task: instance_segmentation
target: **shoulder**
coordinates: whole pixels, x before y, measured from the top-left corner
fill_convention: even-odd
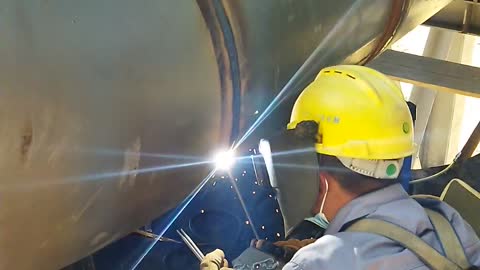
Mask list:
[[[307,270],[320,269],[324,270],[333,269],[355,269],[357,264],[355,249],[348,241],[338,235],[325,235],[319,239],[314,243],[307,246],[299,250],[288,264],[282,269],[287,270]]]
[[[401,246],[394,243],[387,238],[379,236],[375,234],[356,232],[341,232],[334,235],[326,235],[319,239],[314,243],[299,250],[292,259],[291,263],[287,264],[284,270],[322,270],[345,269],[357,270],[362,269],[413,269],[423,265],[416,256]]]
[[[445,202],[433,199],[427,199],[415,199],[423,206],[435,210],[443,214],[450,222],[454,228],[461,241],[464,248],[468,248],[479,244],[479,238],[475,233],[471,225],[462,218],[461,214],[452,207]]]

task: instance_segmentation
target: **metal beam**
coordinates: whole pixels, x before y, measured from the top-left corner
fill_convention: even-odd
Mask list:
[[[391,50],[387,50],[374,60],[367,65],[383,73],[396,80],[435,90],[450,92],[468,96],[480,97],[480,69],[475,67],[455,63],[432,58],[414,55]]]
[[[479,0],[464,0],[465,3],[469,5],[475,5],[480,6],[480,4]]]
[[[475,35],[480,35],[480,23],[479,16],[480,0],[454,0],[447,6],[432,17],[425,21],[424,24],[425,25],[442,28]]]
[[[463,28],[463,24],[461,22],[459,23],[444,22],[433,19],[430,19],[426,21],[423,25],[431,27],[440,28],[448,30],[450,30],[467,34],[470,34],[476,36],[480,36],[480,28],[474,25],[470,24],[467,31]]]
[[[460,161],[464,161],[471,157],[475,151],[479,144],[480,138],[480,122],[479,122],[469,138],[467,142],[462,149],[461,153],[458,159]]]
[[[470,25],[472,20],[473,6],[474,5],[466,5],[464,12],[464,15],[462,29],[462,33],[469,33]]]

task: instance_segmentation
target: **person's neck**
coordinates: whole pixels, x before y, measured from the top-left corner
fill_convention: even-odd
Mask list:
[[[332,221],[334,218],[342,208],[358,196],[358,195],[353,194],[346,192],[342,189],[340,189],[332,188],[329,192],[326,199],[325,204],[323,211],[325,215],[329,221]]]
[[[323,211],[328,220],[332,221],[334,218],[342,208],[356,198],[357,198],[368,193],[373,192],[381,188],[384,188],[385,186],[374,187],[370,188],[366,187],[365,188],[354,193],[347,191],[341,187],[337,181],[329,181],[329,192],[328,192]]]

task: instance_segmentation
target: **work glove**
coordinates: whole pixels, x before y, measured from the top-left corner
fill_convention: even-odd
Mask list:
[[[217,249],[212,252],[207,254],[201,262],[200,265],[200,270],[233,270],[232,268],[228,268],[228,263],[226,259],[223,251],[219,249]]]
[[[278,241],[274,243],[273,244],[278,247],[287,248],[292,250],[295,252],[304,247],[310,244],[315,242],[318,239],[306,239],[302,240],[294,239],[288,239],[290,240],[282,241]]]
[[[270,242],[263,240],[252,240],[251,246],[256,248],[267,253],[274,255],[278,260],[286,263],[290,261],[294,255],[299,249],[312,243],[318,239],[308,239],[302,240],[294,239],[290,239],[284,241]]]

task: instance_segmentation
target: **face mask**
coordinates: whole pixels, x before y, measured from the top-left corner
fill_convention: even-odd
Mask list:
[[[313,223],[322,228],[325,229],[328,227],[329,223],[328,219],[327,218],[323,212],[323,210],[327,195],[329,187],[328,188],[328,183],[327,179],[322,177],[325,181],[326,190],[321,204],[319,213],[313,217],[308,218],[304,219],[306,220]]]

